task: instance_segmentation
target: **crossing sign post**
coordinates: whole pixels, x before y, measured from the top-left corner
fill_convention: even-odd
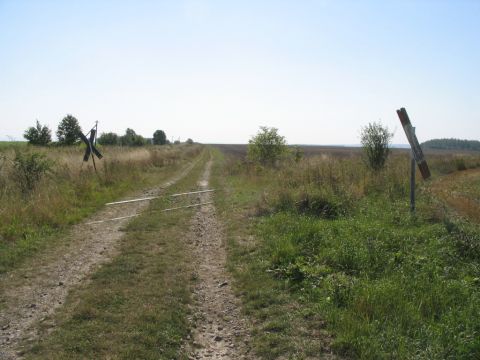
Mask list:
[[[94,156],[97,156],[100,160],[103,156],[98,150],[95,146],[96,134],[96,130],[97,129],[93,128],[90,130],[90,134],[89,138],[82,133],[79,134],[82,141],[87,145],[83,159],[84,162],[88,162],[91,154],[93,164],[95,171],[97,171],[95,163]]]
[[[422,150],[415,134],[415,131],[411,123],[408,115],[404,107],[396,111],[397,113],[402,125],[410,145],[412,150],[413,156],[418,166],[424,180],[428,179],[431,175],[429,168],[423,154]]]
[[[411,165],[410,188],[410,204],[411,212],[414,213],[415,211],[415,172],[416,168],[415,163],[418,165],[419,169],[424,180],[428,179],[431,175],[429,168],[415,133],[415,129],[412,125],[409,118],[405,108],[400,108],[402,109],[397,110],[397,114],[400,120],[410,145],[412,154]]]

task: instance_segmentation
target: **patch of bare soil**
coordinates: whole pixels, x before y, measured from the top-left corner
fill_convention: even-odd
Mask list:
[[[214,205],[210,204],[201,207],[192,219],[191,230],[187,239],[191,248],[193,265],[197,280],[194,290],[193,323],[194,321],[193,341],[190,346],[190,359],[254,359],[255,357],[251,351],[250,342],[250,337],[246,320],[242,316],[240,310],[240,301],[235,296],[232,290],[230,276],[225,268],[227,256],[224,239],[221,227],[217,219]],[[209,161],[199,185],[201,189],[207,189],[212,162]],[[205,193],[200,195],[198,200],[202,202],[211,201],[212,193]]]
[[[0,321],[0,359],[16,359],[22,356],[22,344],[35,340],[38,336],[38,322],[53,321],[46,318],[54,313],[57,308],[63,304],[70,289],[81,282],[88,280],[88,276],[100,266],[114,257],[118,250],[118,245],[123,233],[122,228],[130,219],[124,219],[92,224],[87,223],[97,220],[121,217],[139,213],[148,206],[149,201],[142,201],[106,207],[85,221],[73,227],[62,245],[32,260],[25,266],[0,277],[1,290],[0,297],[1,304]],[[196,163],[191,163],[171,179],[162,185],[136,195],[136,197],[145,197],[159,195],[167,188],[188,174]],[[47,324],[53,328],[55,323]]]

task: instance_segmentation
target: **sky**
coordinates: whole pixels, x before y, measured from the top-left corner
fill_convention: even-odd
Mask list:
[[[198,0],[156,1],[86,0],[82,1],[0,0],[0,140],[23,140],[23,132],[37,120],[55,130],[66,113],[74,115],[86,133],[99,120],[99,131],[123,134],[127,127],[148,138],[156,129],[163,129],[169,139],[192,140],[205,143],[245,143],[263,126],[277,127],[290,144],[358,144],[361,127],[371,122],[381,122],[395,133],[392,143],[403,144],[408,143],[395,111],[403,106],[407,109],[420,142],[434,138],[480,139],[480,0],[432,1],[340,1],[319,0],[275,1],[206,1]]]

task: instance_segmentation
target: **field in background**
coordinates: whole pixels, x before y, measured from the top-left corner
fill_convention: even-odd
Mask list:
[[[430,166],[435,174],[447,174],[459,170],[464,170],[470,168],[480,167],[480,153],[477,151],[440,150],[429,149],[425,149],[424,153]],[[330,146],[308,145],[299,145],[298,147],[306,158],[317,157],[325,158],[330,157],[337,159],[353,158],[360,159],[362,155],[362,147]],[[213,144],[211,145],[228,155],[240,159],[244,158],[247,153],[247,144]],[[393,148],[391,151],[393,157],[404,156],[410,156],[410,150],[405,148]]]
[[[200,153],[202,148],[198,145],[154,146],[136,148],[128,147],[99,147],[105,158],[96,161],[98,173],[94,171],[91,160],[88,164],[83,162],[84,146],[41,148],[33,147],[21,144],[0,147],[0,273],[18,265],[25,257],[35,253],[38,249],[43,247],[67,225],[75,223],[89,215],[105,203],[115,199],[128,192],[159,183],[159,176],[166,172],[170,173]]]
[[[456,211],[432,189],[444,186],[442,179],[449,177],[461,179],[470,172],[478,174],[480,155],[472,153],[427,152],[426,156],[434,178],[426,183],[417,177],[418,197],[416,216],[409,213],[409,153],[404,150],[395,150],[384,171],[374,175],[362,163],[360,149],[311,148],[304,160],[297,163],[290,161],[271,170],[244,161],[245,147],[220,145],[215,187],[225,187],[225,197],[219,200],[218,209],[227,227],[231,269],[237,280],[237,289],[244,302],[245,309],[253,320],[256,350],[264,358],[304,358],[335,354],[349,358],[452,358],[480,358],[480,225]],[[466,180],[460,183],[462,196],[478,203],[480,187],[477,177],[465,176]],[[452,191],[452,180],[447,180],[445,191]]]

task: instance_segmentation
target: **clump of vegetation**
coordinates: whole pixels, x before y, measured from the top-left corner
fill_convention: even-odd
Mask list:
[[[52,141],[51,136],[51,130],[45,125],[41,125],[37,119],[36,126],[28,128],[23,135],[25,139],[27,139],[29,143],[33,145],[46,146]]]
[[[18,186],[23,194],[28,194],[33,191],[41,179],[52,167],[52,162],[45,157],[44,153],[16,151],[13,161],[13,176]]]
[[[58,127],[56,134],[58,139],[58,143],[61,145],[67,145],[65,146],[76,144],[79,140],[81,129],[77,119],[69,114],[63,118]]]
[[[126,134],[121,137],[120,138],[120,144],[124,146],[142,146],[147,144],[146,140],[140,135],[136,134],[136,133],[133,129],[127,128],[125,133]]]
[[[262,126],[257,134],[249,140],[247,158],[253,162],[257,162],[263,165],[267,165],[271,166],[276,164],[280,160],[282,156],[286,154],[288,150],[286,139],[278,133],[278,129]]]
[[[393,134],[387,129],[389,128],[383,126],[379,123],[370,123],[361,129],[361,135],[360,137],[367,163],[372,170],[377,171],[384,167],[390,152],[389,148],[389,144]]]
[[[165,132],[162,130],[156,130],[153,135],[153,144],[158,145],[163,145],[167,144],[167,138]]]
[[[103,133],[99,136],[97,140],[100,145],[119,145],[119,138],[117,134],[113,132],[109,132],[107,133]]]

